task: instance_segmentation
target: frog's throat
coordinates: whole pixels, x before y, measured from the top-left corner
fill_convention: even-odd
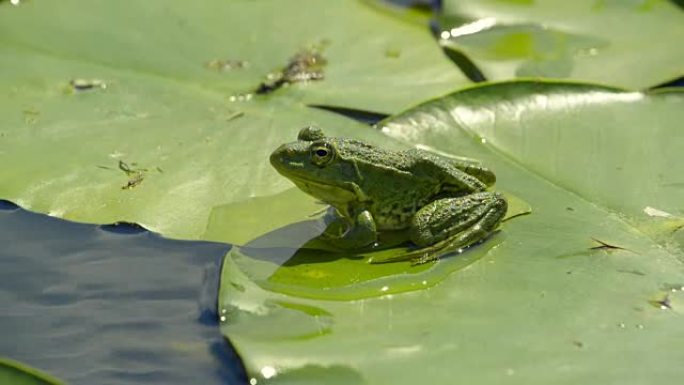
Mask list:
[[[316,198],[335,206],[344,204],[355,201],[361,201],[365,200],[365,194],[362,194],[358,186],[353,183],[338,184],[324,183],[320,181],[298,177],[296,178],[291,178],[292,182],[302,191]]]

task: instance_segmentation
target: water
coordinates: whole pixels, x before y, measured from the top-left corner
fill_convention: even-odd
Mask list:
[[[24,362],[54,375],[70,384],[247,384],[247,378],[239,359],[228,342],[219,334],[216,312],[218,277],[221,259],[231,246],[225,244],[166,240],[153,233],[129,225],[98,226],[73,223],[25,211],[5,201],[0,201],[0,311],[0,355]]]

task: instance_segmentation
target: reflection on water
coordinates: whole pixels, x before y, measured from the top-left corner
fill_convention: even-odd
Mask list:
[[[48,372],[71,384],[247,384],[247,378],[235,354],[218,331],[216,309],[219,263],[229,246],[215,243],[172,241],[127,225],[99,226],[77,224],[24,211],[9,203],[0,201],[0,306],[3,310],[0,314],[0,355],[19,360]]]

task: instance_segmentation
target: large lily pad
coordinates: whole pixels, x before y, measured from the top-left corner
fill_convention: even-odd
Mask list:
[[[444,2],[441,42],[448,50],[455,50],[451,56],[467,70],[473,70],[467,65],[471,59],[489,80],[498,80],[519,77],[542,77],[590,80],[636,89],[651,87],[684,75],[684,50],[678,49],[676,42],[684,40],[684,10],[668,0],[581,0],[577,1],[547,0],[448,0]]]
[[[348,383],[393,384],[435,383],[614,384],[672,383],[681,380],[680,362],[684,359],[682,319],[684,312],[684,256],[681,232],[684,195],[678,149],[684,148],[680,125],[684,115],[684,92],[670,91],[646,94],[585,84],[542,82],[511,82],[471,88],[425,103],[379,124],[383,133],[403,142],[425,146],[441,152],[477,158],[493,168],[498,176],[497,189],[508,191],[532,205],[533,213],[504,223],[496,247],[476,246],[484,254],[427,289],[343,302],[326,291],[288,294],[245,269],[245,255],[229,254],[225,260],[220,299],[223,332],[233,341],[256,380],[296,384],[326,374],[339,373]],[[337,266],[371,275],[375,267],[360,260],[341,263]],[[253,262],[271,266],[273,278],[291,265],[260,259]],[[323,255],[320,261],[309,259],[309,272],[322,270],[333,261]],[[442,260],[428,269],[436,270],[466,256],[468,252]],[[301,273],[300,280],[318,279],[316,274]]]
[[[468,82],[431,43],[428,31],[397,20],[356,1],[298,1],[296,6],[284,7],[280,1],[206,1],[201,4],[177,0],[126,2],[68,0],[57,2],[33,1],[0,3],[0,153],[0,197],[17,202],[24,207],[73,220],[102,223],[118,221],[137,222],[166,236],[197,239],[204,234],[211,208],[285,190],[290,185],[271,170],[266,157],[278,144],[292,140],[300,127],[315,123],[334,133],[368,139],[381,137],[351,120],[306,106],[311,104],[363,109],[391,113]],[[254,93],[267,80],[267,74],[291,64],[299,52],[303,63],[313,57],[318,67],[312,77],[324,77],[323,81],[296,82],[260,96]]]

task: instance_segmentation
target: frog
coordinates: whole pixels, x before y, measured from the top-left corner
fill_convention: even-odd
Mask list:
[[[370,263],[408,261],[416,265],[438,260],[447,255],[457,253],[486,239],[496,231],[507,211],[508,205],[503,194],[489,190],[496,182],[496,175],[477,160],[466,158],[450,158],[422,149],[391,150],[356,139],[326,136],[320,127],[311,126],[300,129],[296,141],[282,144],[270,154],[270,162],[277,172],[288,179],[303,192],[331,206],[334,216],[320,237],[335,248],[347,251],[363,250],[377,246],[379,233],[400,230],[415,247],[399,256]]]

